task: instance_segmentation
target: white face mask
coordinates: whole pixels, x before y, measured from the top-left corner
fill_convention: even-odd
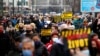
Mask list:
[[[45,28],[49,27],[47,26],[49,25],[44,25]]]
[[[46,21],[47,24],[50,24],[52,22],[50,21]]]
[[[62,39],[56,38],[51,39],[53,40],[53,42],[61,44],[63,44],[61,40]]]
[[[53,40],[52,38],[53,42],[57,43],[59,39],[57,38],[53,38]]]

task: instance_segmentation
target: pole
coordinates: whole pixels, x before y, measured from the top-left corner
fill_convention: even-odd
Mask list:
[[[36,6],[36,0],[34,0],[34,4],[35,12],[36,14],[36,8],[37,4]]]
[[[18,1],[18,14],[19,12],[19,0]]]
[[[25,0],[23,0],[21,1],[22,5],[22,13],[23,15],[24,11]]]
[[[10,0],[8,0],[8,9],[9,11],[8,12],[10,16],[12,10],[11,9],[12,6],[10,4]]]
[[[75,6],[76,8],[75,4],[75,0],[73,0],[72,11],[74,15],[75,11]]]
[[[8,1],[8,13],[10,16],[10,7],[9,0]]]
[[[0,0],[0,16],[3,16],[3,0]]]
[[[32,14],[33,12],[33,8],[34,2],[35,1],[31,0],[32,2]]]
[[[13,17],[15,12],[14,11],[15,8],[14,7],[14,0],[13,1]]]
[[[2,5],[2,17],[4,15],[3,10],[3,0],[2,1],[1,5],[2,3],[1,7]]]

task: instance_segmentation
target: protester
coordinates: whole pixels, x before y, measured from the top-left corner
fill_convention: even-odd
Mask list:
[[[89,39],[89,44],[88,48],[89,46],[89,51],[91,56],[96,56],[99,52],[100,54],[100,39],[99,39],[97,34],[93,34]]]
[[[50,42],[46,44],[46,47],[49,52],[50,52],[52,47],[55,42],[56,44],[56,40],[57,41],[59,37],[58,33],[53,33],[51,37],[51,38]]]
[[[23,23],[19,23],[17,28],[17,25],[16,28],[17,31],[16,31],[18,35],[19,36],[25,32],[24,28],[24,24]]]
[[[63,23],[59,28],[61,30],[66,29],[71,30],[75,29],[75,27],[70,20],[66,20],[64,25]]]
[[[23,38],[22,45],[22,55],[25,56],[37,56],[37,54],[35,54],[35,46],[34,41],[30,40],[32,39],[26,38],[24,40]]]
[[[22,37],[29,37],[29,39],[34,32],[33,33],[33,29],[31,25],[26,25],[25,28],[25,32],[26,30],[25,34],[22,35]]]
[[[51,27],[52,31],[52,33],[59,33],[58,26],[54,25],[56,26],[53,26]]]
[[[35,24],[33,23],[29,24],[32,26],[32,29],[35,34],[36,32],[36,28],[37,28]]]
[[[22,48],[21,37],[16,37],[14,42],[13,45],[12,50],[10,50],[6,56],[22,56]]]
[[[44,44],[42,43],[38,34],[34,34],[32,37],[32,39],[35,43],[35,52],[37,55],[38,56],[48,56],[48,52]]]
[[[68,47],[65,47],[65,45],[61,37],[58,38],[60,39],[57,39],[55,44],[53,45],[51,49],[50,56],[70,56],[69,51],[68,53],[68,49],[65,49]]]
[[[88,28],[89,27],[87,19],[84,19],[83,24],[82,23],[81,28]]]
[[[17,24],[18,20],[15,15],[11,20],[13,28],[16,24]]]
[[[0,48],[0,52],[1,56],[33,56],[91,56],[96,56],[96,55],[100,56],[100,41],[99,37],[100,33],[99,31],[100,25],[100,16],[99,12],[96,19],[95,19],[90,15],[85,16],[81,17],[81,15],[72,19],[69,19],[57,18],[57,20],[61,20],[61,21],[56,23],[56,22],[52,21],[56,18],[52,18],[56,15],[43,15],[39,14],[33,15],[17,15],[9,16],[4,16],[2,20],[1,18],[0,25],[0,44],[1,44]],[[69,45],[70,44],[72,44],[72,47],[77,43],[79,44],[77,40],[81,39],[88,38],[87,36],[84,36],[88,34],[90,35],[89,39],[88,40],[89,43],[87,44],[89,48],[87,48],[87,46],[75,48],[70,48]],[[93,33],[97,33],[91,36],[90,31]],[[70,42],[68,42],[68,40],[73,40]],[[91,27],[91,30],[86,28],[88,28]],[[82,28],[88,29],[84,31],[85,30]],[[82,40],[80,40],[81,43]],[[43,34],[45,35],[42,35]],[[62,36],[63,35],[65,36]]]
[[[91,13],[86,16],[89,23],[92,23],[94,19],[93,15]]]
[[[6,55],[11,48],[11,44],[9,43],[11,43],[10,36],[9,38],[8,33],[7,35],[4,31],[4,29],[2,25],[0,25],[0,45],[1,43],[0,50],[0,54],[1,56],[5,56],[5,53]]]
[[[75,25],[75,29],[77,29],[81,28],[82,22],[83,24],[83,18],[82,20],[81,16],[77,16],[79,17],[73,20],[73,25]]]
[[[99,39],[100,37],[100,13],[97,14],[97,19],[95,19],[95,20],[92,24],[92,28],[93,32],[99,35]]]
[[[18,23],[24,23],[23,17],[19,16],[18,19]]]
[[[44,26],[44,24],[43,19],[39,19],[37,15],[34,20],[34,24],[35,22],[37,29],[36,30],[39,34],[41,31],[41,30]]]
[[[26,16],[24,19],[24,24],[30,24],[31,23],[31,19],[30,21],[29,16]]]

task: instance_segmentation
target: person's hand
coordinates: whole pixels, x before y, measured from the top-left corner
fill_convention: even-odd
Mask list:
[[[98,39],[99,44],[100,43],[100,39]]]
[[[93,22],[89,22],[88,25],[91,25],[92,23]]]
[[[6,31],[9,31],[9,28],[7,26]]]

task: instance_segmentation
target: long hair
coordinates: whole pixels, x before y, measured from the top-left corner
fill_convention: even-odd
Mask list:
[[[92,38],[95,36],[97,36],[97,34],[91,34],[93,35],[89,35],[88,46],[89,52],[91,56],[94,56],[96,54],[93,52],[97,52],[93,50],[92,43]]]

